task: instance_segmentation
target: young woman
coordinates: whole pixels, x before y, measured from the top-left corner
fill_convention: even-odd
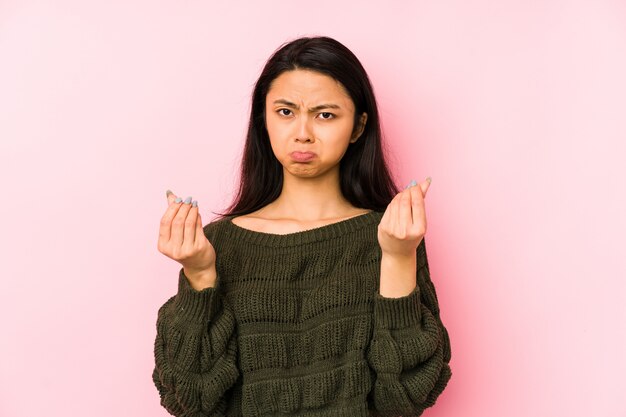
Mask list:
[[[435,287],[430,278],[425,246],[426,221],[424,200],[431,180],[411,184],[401,192],[395,187],[384,159],[376,100],[368,76],[357,58],[344,45],[329,37],[303,37],[283,45],[268,60],[254,88],[248,133],[243,156],[239,192],[227,212],[203,227],[196,201],[184,200],[167,190],[168,207],[160,222],[158,250],[181,264],[177,293],[158,310],[153,379],[165,408],[174,416],[272,416],[276,415],[345,416],[391,415],[417,416],[434,404],[451,377],[449,336],[440,318]]]

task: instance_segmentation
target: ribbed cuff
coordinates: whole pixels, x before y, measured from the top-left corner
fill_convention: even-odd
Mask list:
[[[374,299],[374,325],[376,328],[399,329],[418,326],[421,322],[420,288],[417,285],[412,292],[405,296],[397,298],[383,297],[380,293],[376,292]]]
[[[184,272],[184,268],[181,267],[179,274],[178,292],[174,301],[174,307],[176,312],[188,320],[198,322],[203,322],[210,321],[217,313],[221,307],[221,300],[217,287],[209,287],[199,291],[193,288],[190,283]]]

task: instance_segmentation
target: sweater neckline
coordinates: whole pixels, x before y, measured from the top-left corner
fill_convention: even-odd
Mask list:
[[[238,240],[244,240],[255,244],[274,247],[282,247],[298,245],[332,239],[353,232],[373,223],[379,223],[383,213],[373,210],[372,211],[342,220],[321,226],[296,232],[284,234],[279,234],[256,231],[239,226],[232,222],[232,219],[238,216],[228,216],[226,219],[227,228],[231,237]]]

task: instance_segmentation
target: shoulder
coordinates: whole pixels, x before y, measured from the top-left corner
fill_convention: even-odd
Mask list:
[[[205,235],[209,241],[213,243],[214,240],[224,228],[230,221],[230,216],[224,217],[218,217],[210,221],[210,222],[203,226],[203,230]]]

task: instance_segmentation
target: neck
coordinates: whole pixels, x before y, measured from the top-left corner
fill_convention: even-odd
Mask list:
[[[345,199],[341,192],[339,181],[339,170],[337,169],[319,177],[311,178],[295,177],[284,170],[283,185],[280,196],[265,208],[266,215],[275,218],[285,218],[309,221],[342,217],[354,213],[355,207]]]

